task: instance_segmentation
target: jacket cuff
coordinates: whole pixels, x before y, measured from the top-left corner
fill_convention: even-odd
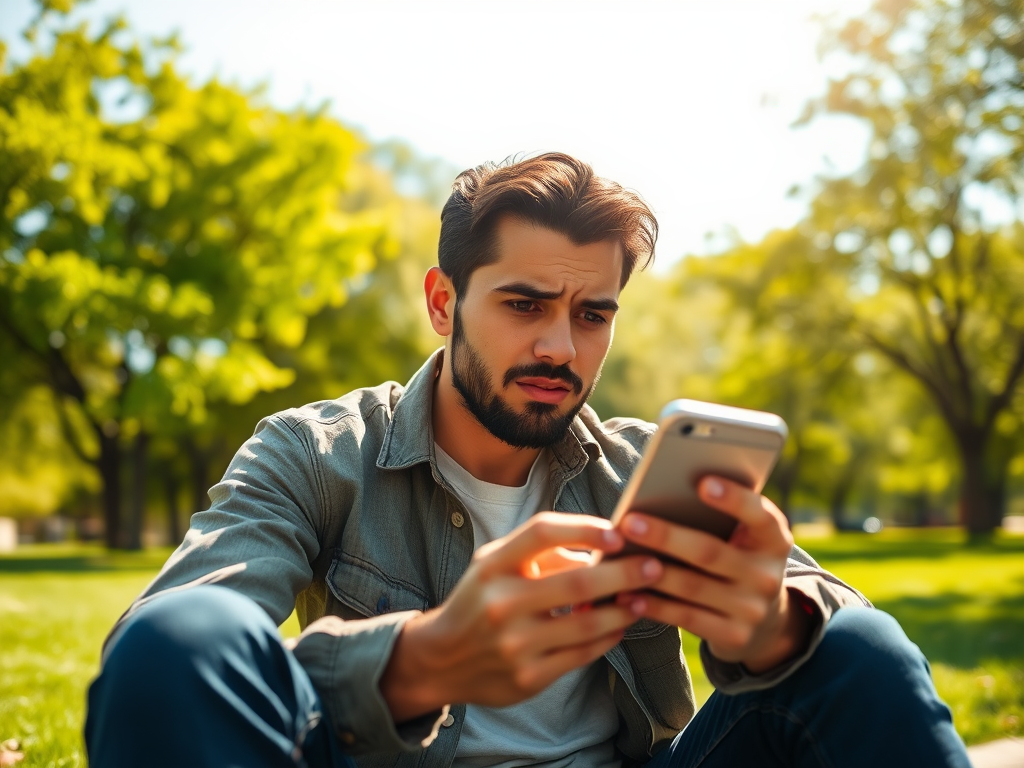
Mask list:
[[[816,622],[806,649],[799,655],[761,674],[751,674],[743,664],[723,661],[714,657],[705,640],[700,643],[700,656],[708,679],[717,690],[726,695],[732,695],[772,687],[796,672],[814,653],[823,638],[829,620],[836,610],[845,607],[872,607],[861,594],[835,579],[824,578],[824,574],[816,573],[786,577],[785,583],[792,599],[810,613]]]
[[[428,745],[436,738],[441,722],[447,714],[448,706],[397,726],[380,689],[380,681],[391,655],[396,640],[406,621],[417,615],[418,611],[405,611],[354,621],[345,621],[336,616],[326,616],[310,624],[297,639],[292,652],[308,674],[330,719],[336,736],[347,754],[354,755],[376,752],[394,752],[414,750]]]

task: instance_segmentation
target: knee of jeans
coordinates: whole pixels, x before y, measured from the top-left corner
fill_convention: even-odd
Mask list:
[[[148,668],[163,668],[168,674],[180,669],[180,661],[190,666],[198,659],[214,657],[257,640],[276,638],[276,628],[268,615],[252,600],[228,588],[217,586],[203,585],[156,596],[127,619],[113,638],[104,666],[117,659],[144,663]]]
[[[895,680],[912,676],[921,672],[928,673],[928,663],[918,647],[906,635],[899,623],[890,615],[877,609],[861,608],[845,608],[836,612],[831,618],[821,644],[815,653],[866,680]]]

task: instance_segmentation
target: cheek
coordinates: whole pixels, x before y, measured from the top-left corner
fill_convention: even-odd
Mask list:
[[[614,329],[610,326],[602,332],[595,332],[583,334],[574,342],[577,352],[577,358],[581,366],[586,366],[588,370],[595,371],[600,368],[610,349]]]
[[[514,366],[521,363],[531,355],[535,338],[526,330],[510,322],[491,319],[487,322],[478,324],[471,333],[467,328],[467,337],[479,354],[483,356],[489,368],[497,375]]]
[[[612,327],[607,325],[603,330],[577,334],[572,342],[577,350],[577,354],[586,355],[588,359],[595,358],[603,360],[611,346]]]

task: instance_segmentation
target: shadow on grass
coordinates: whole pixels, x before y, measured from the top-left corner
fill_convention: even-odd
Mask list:
[[[30,574],[35,573],[87,573],[149,571],[155,573],[164,563],[172,550],[163,548],[142,550],[137,552],[117,551],[108,551],[98,547],[71,547],[59,545],[48,551],[47,547],[40,545],[10,555],[0,556],[0,573]]]
[[[953,541],[897,540],[873,539],[869,534],[847,533],[825,540],[811,539],[797,543],[817,560],[826,560],[830,563],[860,560],[891,560],[915,558],[941,559],[967,553],[995,557],[1024,556],[1024,537],[1015,537],[1011,539],[998,539],[981,543],[970,543]]]
[[[893,615],[930,661],[944,663],[957,668],[969,669],[981,666],[986,659],[1002,658],[1024,669],[1024,579],[1018,579],[1017,594],[992,597],[952,592],[926,597],[906,597],[875,602],[876,607]]]

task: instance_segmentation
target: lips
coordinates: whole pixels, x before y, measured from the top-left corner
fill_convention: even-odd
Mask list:
[[[527,396],[536,401],[555,404],[562,402],[572,389],[571,385],[561,380],[538,377],[516,379],[516,384],[522,389]]]
[[[559,389],[568,391],[571,387],[570,383],[557,379],[552,379],[540,377],[519,378],[516,383],[548,390]]]

